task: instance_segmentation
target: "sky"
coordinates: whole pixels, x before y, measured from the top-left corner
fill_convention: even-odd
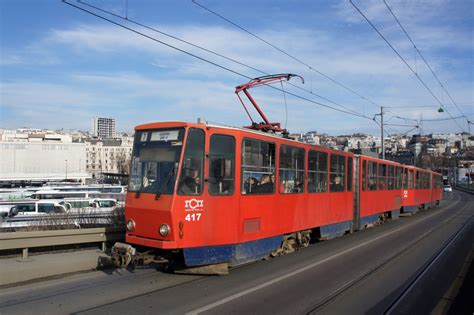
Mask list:
[[[234,92],[236,86],[262,74],[295,73],[305,78],[304,84],[297,78],[276,87],[304,98],[300,98],[263,86],[250,91],[271,122],[280,122],[292,132],[316,131],[335,135],[359,132],[378,134],[381,127],[371,119],[384,107],[384,119],[387,133],[437,133],[468,131],[467,119],[441,120],[465,115],[474,122],[474,2],[469,0],[385,0],[438,77],[448,93],[443,90],[394,19],[382,0],[353,1],[406,61],[434,94],[436,99],[347,0],[341,1],[288,0],[240,1],[196,0],[202,5],[218,13],[273,45],[276,49],[190,1],[112,0],[67,0],[73,4],[88,9],[147,36],[140,35],[82,11],[58,0],[0,0],[0,128],[17,128],[24,127],[90,131],[94,116],[115,118],[118,131],[131,132],[137,124],[161,121],[195,121],[201,117],[213,122],[235,126],[248,125],[250,121]],[[188,45],[154,31],[150,28],[164,32],[235,60],[240,64]],[[238,73],[231,72],[154,41],[150,37],[178,48]],[[89,5],[93,5],[116,15],[94,10]],[[443,104],[446,112],[438,113],[439,102]],[[261,121],[255,111],[251,111],[254,121]],[[138,26],[130,21],[141,23],[149,28]],[[335,84],[328,77],[348,88]],[[127,16],[129,21],[116,16]]]

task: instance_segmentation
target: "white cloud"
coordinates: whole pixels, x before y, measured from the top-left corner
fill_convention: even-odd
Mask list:
[[[2,104],[18,112],[19,117],[32,117],[36,107],[61,119],[65,119],[72,114],[78,117],[91,117],[101,111],[118,115],[124,120],[122,127],[129,128],[148,119],[157,120],[184,119],[193,121],[200,116],[225,123],[246,124],[246,117],[233,93],[235,86],[248,80],[114,26],[93,24],[52,30],[46,37],[29,45],[60,66],[60,60],[75,69],[54,71],[61,83],[40,83],[26,79],[4,82],[1,87]],[[262,29],[257,34],[288,52],[382,105],[413,104],[434,104],[433,100],[410,72],[371,29],[359,30],[364,22],[345,0],[334,7],[342,22],[356,25],[347,32],[339,30],[287,27],[276,30]],[[308,68],[240,31],[224,27],[196,25],[155,25],[160,29],[270,73],[291,72],[301,74],[307,79],[304,87],[356,110],[372,115],[379,110],[315,73],[309,74]],[[391,6],[410,31],[434,69],[443,74],[457,99],[472,101],[472,77],[470,83],[456,82],[455,71],[444,71],[446,64],[455,69],[466,67],[465,63],[442,59],[436,51],[450,47],[458,41],[457,49],[472,50],[472,42],[466,41],[466,32],[453,34],[451,29],[433,20],[447,6],[445,1],[438,1],[417,21],[421,5],[419,1],[414,4],[389,1]],[[360,128],[376,129],[357,119],[289,97],[290,111],[289,124],[292,129],[347,130],[356,131]],[[366,13],[380,24],[401,51],[408,54],[407,61],[413,65],[412,52],[380,0],[361,3]],[[145,33],[252,77],[259,76],[257,72],[142,28]],[[285,116],[281,92],[255,90],[273,120],[283,121]],[[23,51],[1,60],[6,65],[18,65],[38,61],[38,54],[32,57]],[[76,67],[89,63],[92,70],[78,71]],[[429,77],[428,69],[419,68],[420,76]],[[296,90],[298,94],[311,97]]]

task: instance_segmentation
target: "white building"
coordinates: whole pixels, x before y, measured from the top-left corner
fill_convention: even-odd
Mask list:
[[[114,118],[93,117],[93,135],[101,139],[113,139],[116,137],[115,120]]]
[[[131,158],[133,143],[133,138],[123,137],[122,139],[88,140],[85,141],[86,149],[86,157],[87,171],[93,178],[97,178],[102,173],[128,173]]]
[[[58,180],[72,179],[77,180],[84,180],[90,177],[86,171],[86,147],[84,143],[65,143],[54,141],[40,141],[39,138],[30,138],[36,140],[30,141],[20,141],[0,142],[0,181],[35,181]]]

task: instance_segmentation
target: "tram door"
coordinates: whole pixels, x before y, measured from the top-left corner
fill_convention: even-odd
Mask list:
[[[206,207],[211,212],[212,220],[208,221],[211,224],[210,229],[216,232],[213,236],[216,237],[218,242],[227,243],[231,243],[236,241],[238,237],[237,227],[238,217],[238,187],[236,187],[236,139],[230,135],[214,133],[215,134],[208,134],[206,153],[207,159],[206,167],[207,171],[206,182],[207,190]]]

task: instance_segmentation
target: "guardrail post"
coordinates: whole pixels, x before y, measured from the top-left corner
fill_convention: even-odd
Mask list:
[[[28,252],[28,248],[23,248],[22,253],[22,260],[25,261],[29,260]]]

